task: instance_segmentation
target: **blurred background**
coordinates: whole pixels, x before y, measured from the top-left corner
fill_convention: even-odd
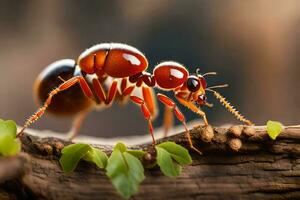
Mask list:
[[[228,83],[231,87],[218,90],[246,116],[257,124],[265,124],[268,119],[278,120],[287,125],[299,123],[300,105],[299,81],[300,69],[300,0],[261,0],[243,1],[235,0],[221,1],[215,0],[199,1],[163,0],[141,1],[137,0],[97,1],[76,1],[72,0],[60,1],[22,1],[14,0],[6,1],[0,0],[0,118],[7,119],[14,119],[21,125],[27,117],[37,110],[33,100],[33,83],[38,74],[49,64],[56,60],[64,58],[76,58],[85,49],[95,44],[105,42],[120,42],[129,44],[141,50],[149,60],[151,73],[154,65],[163,60],[175,60],[186,65],[191,73],[199,66],[202,72],[216,71],[219,75],[215,77],[209,77],[207,81],[209,85]],[[147,126],[138,107],[130,103],[128,106],[122,107],[115,105],[111,108],[100,112],[91,112],[84,123],[81,133],[108,137],[120,135],[127,135],[147,132]],[[227,123],[239,123],[210,95],[208,100],[216,105],[211,109],[205,109],[210,123],[214,125],[221,125]],[[45,116],[32,127],[38,129],[49,129],[63,132],[69,130],[72,119],[58,118],[51,116]],[[196,120],[197,116],[182,108],[188,120]],[[162,125],[162,114],[155,122],[156,128]],[[161,115],[163,110],[160,104]]]

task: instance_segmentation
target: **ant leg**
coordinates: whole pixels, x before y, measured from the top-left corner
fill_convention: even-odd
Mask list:
[[[105,102],[106,100],[106,95],[103,88],[101,84],[97,78],[95,78],[92,80],[95,92],[97,96],[101,102]]]
[[[206,126],[209,125],[208,120],[207,120],[205,112],[204,112],[199,108],[196,106],[191,102],[185,100],[178,95],[175,95],[176,99],[183,105],[188,108],[192,111],[201,116],[203,119]]]
[[[173,110],[176,117],[183,125],[185,129],[185,134],[188,140],[190,148],[194,150],[201,155],[202,155],[202,152],[193,146],[193,144],[191,138],[190,133],[187,127],[184,115],[182,113],[176,105],[175,102],[168,97],[164,95],[159,93],[160,94],[157,94],[158,99],[166,106],[172,109]]]
[[[109,89],[107,98],[105,102],[106,105],[107,103],[107,105],[111,103],[114,99],[116,95],[117,89],[117,82],[115,79],[112,83],[110,88]]]
[[[130,96],[130,98],[135,104],[139,105],[143,114],[145,119],[148,121],[149,131],[152,138],[153,144],[154,146],[156,142],[154,138],[153,131],[153,126],[151,120],[151,114],[144,100],[136,96]]]
[[[151,114],[151,119],[154,120],[158,114],[158,110],[157,105],[155,98],[155,94],[154,89],[147,86],[142,86],[142,90],[143,98],[145,102],[145,103]]]
[[[121,94],[124,98],[125,97],[131,94],[135,87],[135,85],[131,85],[127,87],[127,83],[128,79],[127,78],[123,78],[121,82]]]
[[[122,92],[122,96],[126,97],[127,96],[131,94],[135,87],[134,85],[128,87]]]
[[[82,90],[86,97],[87,96],[89,98],[93,98],[93,94],[88,84],[85,79],[81,76],[76,76],[66,81],[61,84],[55,89],[50,92],[47,99],[42,107],[41,107],[28,119],[26,121],[22,129],[18,134],[19,137],[24,131],[24,130],[40,118],[45,112],[48,107],[51,103],[53,96],[62,91],[66,90],[71,87],[78,83],[79,83]]]
[[[76,116],[75,117],[73,121],[73,123],[71,129],[69,133],[69,137],[68,137],[71,142],[78,134],[80,130],[82,124],[86,117],[89,112],[89,110],[85,110],[87,111],[84,111],[80,113]]]
[[[123,78],[121,81],[121,87],[120,85],[121,89],[122,94],[126,88],[127,84],[127,78]]]
[[[106,95],[104,90],[101,84],[97,78],[93,79],[93,84],[95,91],[96,94],[100,100],[101,101],[105,102],[106,105],[110,104],[113,101],[117,91],[117,82],[115,79],[112,83],[110,87],[107,95]]]
[[[120,86],[120,90],[117,90],[117,98],[118,96],[117,100],[120,105],[124,105],[128,102],[130,94],[132,93],[135,88],[135,85],[131,84],[130,83],[128,87],[128,78],[126,77],[124,78],[122,78]]]
[[[167,106],[165,106],[164,114],[163,119],[164,136],[165,137],[169,136],[168,135],[169,130],[173,127],[174,119],[172,111],[172,108],[171,108]]]

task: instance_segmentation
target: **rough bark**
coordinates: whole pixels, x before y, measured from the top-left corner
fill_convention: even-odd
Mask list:
[[[183,168],[183,172],[180,177],[174,179],[163,176],[157,168],[146,171],[146,179],[142,184],[138,193],[131,199],[300,199],[300,126],[290,126],[285,128],[275,141],[269,138],[264,127],[251,127],[236,126],[229,128],[223,127],[210,129],[198,127],[191,130],[192,136],[195,146],[203,151],[202,156],[190,151],[193,158],[193,164]],[[63,173],[58,162],[60,151],[69,142],[52,137],[42,138],[26,134],[21,137],[23,145],[23,153],[14,158],[0,159],[0,199],[108,199],[121,199],[102,170],[97,170],[95,166],[82,161],[73,173]],[[187,146],[187,141],[183,133],[157,141],[172,141]],[[108,152],[112,151],[110,146],[95,145]],[[132,147],[147,149],[152,145],[142,144]]]

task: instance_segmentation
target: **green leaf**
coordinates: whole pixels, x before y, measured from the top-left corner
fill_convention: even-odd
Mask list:
[[[10,138],[16,138],[17,127],[15,122],[11,120],[4,121],[0,119],[0,136],[4,134],[8,134],[12,137]]]
[[[13,156],[17,154],[21,151],[21,144],[19,140],[20,139],[16,139],[16,135],[17,129],[16,124],[14,121],[10,120],[4,121],[0,119],[0,154],[4,156]]]
[[[144,169],[142,164],[139,159],[127,152],[122,152],[117,148],[115,148],[108,160],[107,167],[106,166],[107,173],[106,173],[109,178],[110,178],[113,184],[117,190],[123,197],[127,199],[129,198],[138,191],[139,184],[143,181],[145,177],[144,174]]]
[[[118,150],[122,152],[126,152],[127,150],[127,149],[126,145],[120,142],[116,144],[114,148],[114,150]]]
[[[283,126],[280,122],[274,121],[269,120],[267,123],[267,131],[268,135],[272,138],[271,139],[275,140],[276,138],[281,132],[283,128]]]
[[[99,169],[100,167],[101,169],[106,167],[108,158],[106,154],[102,151],[101,150],[96,148],[92,148],[91,150],[87,152],[88,153],[84,156],[84,160],[95,163]]]
[[[172,177],[176,177],[180,175],[182,167],[181,169],[181,167],[178,163],[174,162],[172,158],[170,153],[164,149],[160,147],[156,146],[157,156],[157,163],[160,167],[161,171],[167,176]]]
[[[176,177],[180,175],[182,169],[181,165],[185,165],[193,163],[192,162],[192,160],[188,150],[181,146],[173,142],[165,142],[155,146],[157,153],[157,163],[160,167],[161,171],[167,176],[172,177]]]
[[[146,152],[145,152],[141,150],[127,150],[128,153],[136,157],[137,158],[142,159]]]
[[[130,154],[126,152],[122,154],[123,155],[128,165],[129,171],[129,177],[131,177],[133,182],[134,182],[137,184],[133,186],[138,188],[139,184],[145,179],[144,173],[144,169],[142,164],[140,160],[137,159],[137,158]],[[137,193],[137,190],[136,191]]]
[[[170,154],[171,154],[171,157],[179,163],[179,164],[184,165],[192,164],[192,159],[187,149],[173,142],[165,142],[158,145],[157,146],[164,149]]]
[[[1,135],[0,138],[0,154],[4,156],[13,156],[17,154],[21,151],[21,143],[19,139],[12,138],[10,134],[5,134],[7,135]]]
[[[86,155],[88,151],[92,150],[92,147],[90,146],[91,145],[78,143],[79,144],[72,144],[67,146],[63,148],[62,153],[62,155],[59,161],[61,165],[64,172],[69,172],[73,171],[76,167],[81,158],[82,158]]]

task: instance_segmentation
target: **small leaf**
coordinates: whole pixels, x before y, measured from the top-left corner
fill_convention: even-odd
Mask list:
[[[117,148],[115,148],[108,160],[107,167],[106,166],[107,174],[106,172],[107,175],[111,180],[113,184],[117,190],[123,197],[127,199],[137,192],[138,192],[138,188],[139,184],[143,181],[145,177],[144,174],[144,170],[142,165],[139,159],[138,159],[129,153],[127,152],[122,152]]]
[[[164,149],[160,147],[156,146],[157,156],[157,163],[160,167],[161,171],[167,176],[172,177],[176,177],[180,175],[182,167],[177,163],[173,161],[173,160],[170,153]]]
[[[4,156],[13,156],[17,154],[21,151],[21,144],[19,140],[20,139],[16,139],[16,135],[17,129],[16,124],[14,121],[10,120],[4,121],[0,119],[0,154]]]
[[[275,140],[276,138],[281,132],[283,128],[282,124],[280,122],[274,121],[269,120],[267,123],[267,132],[271,139]]]
[[[131,177],[132,177],[132,181],[136,183],[136,186],[137,188],[138,189],[139,184],[145,179],[144,173],[144,169],[142,163],[137,158],[130,154],[126,152],[122,154],[123,155],[128,165],[130,178]],[[139,190],[137,190],[135,191],[137,192]]]
[[[188,150],[181,146],[173,142],[165,142],[160,144],[155,147],[157,152],[157,163],[160,167],[161,171],[167,176],[172,177],[176,177],[180,175],[182,167],[179,165],[184,165],[193,163],[192,162],[191,155],[190,157]]]
[[[114,148],[114,150],[118,150],[122,152],[126,152],[127,150],[126,145],[120,142],[116,144]]]
[[[85,160],[91,162],[95,163],[99,169],[100,167],[101,169],[106,167],[107,163],[107,159],[108,159],[107,155],[102,151],[101,150],[96,148],[92,148],[91,150],[87,152],[87,153],[84,157]]]
[[[19,139],[12,138],[10,134],[5,134],[7,135],[1,135],[0,138],[0,154],[4,156],[13,156],[17,154],[21,151],[21,143]]]
[[[127,154],[128,153],[136,157],[137,158],[142,159],[145,154],[145,152],[141,150],[127,150]]]
[[[92,147],[90,146],[91,145],[78,143],[79,144],[72,144],[67,146],[63,148],[62,153],[62,155],[59,161],[61,165],[64,172],[69,172],[73,171],[76,167],[81,158],[82,158],[86,155],[88,151],[92,150]]]
[[[15,138],[16,137],[17,127],[15,122],[11,120],[7,120],[7,121],[0,120],[0,135],[7,134],[8,134],[13,138]]]
[[[165,142],[158,145],[157,146],[164,149],[169,153],[170,153],[172,158],[178,162],[179,164],[183,165],[192,164],[192,159],[187,149],[173,142]]]

